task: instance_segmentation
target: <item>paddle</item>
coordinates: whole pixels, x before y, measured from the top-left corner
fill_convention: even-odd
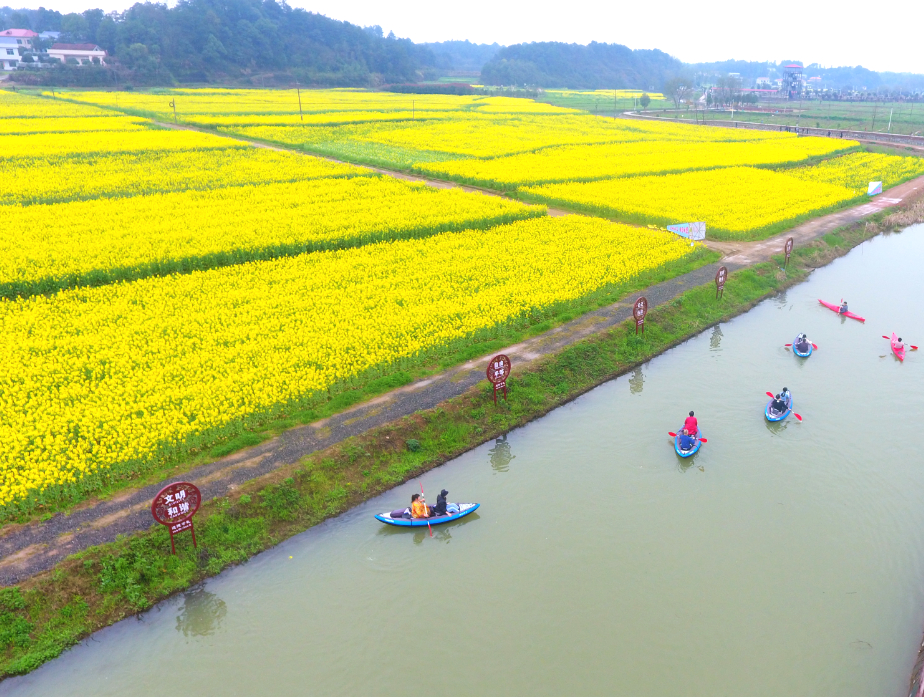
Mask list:
[[[428,517],[427,521],[428,525],[429,535],[432,539],[432,528]],[[422,484],[422,480],[420,483],[421,493],[421,495],[424,496],[424,490]]]
[[[698,440],[704,443],[708,443],[707,439],[702,437]],[[676,438],[677,434],[672,432],[668,432],[670,436]]]
[[[919,346],[909,345],[905,345],[909,348],[913,350],[918,350]],[[882,338],[886,339],[891,341],[891,337],[886,336],[882,334]]]
[[[810,342],[813,348],[813,349],[817,350],[818,348],[818,346],[812,342]],[[794,344],[788,343],[783,345],[785,346],[783,347],[790,347]],[[889,337],[885,337],[883,338],[887,338]]]

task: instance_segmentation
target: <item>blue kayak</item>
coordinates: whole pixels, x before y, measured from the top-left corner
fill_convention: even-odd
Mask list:
[[[807,357],[811,355],[813,351],[813,346],[809,341],[807,344],[807,352],[803,353],[798,350],[796,346],[796,341],[795,339],[792,345],[792,349],[795,355],[802,357]]]
[[[765,416],[768,422],[778,422],[783,420],[789,416],[792,412],[792,399],[791,397],[786,401],[787,408],[782,414],[771,409],[771,405],[775,400],[771,399],[765,407]]]
[[[681,427],[678,431],[675,437],[675,450],[676,454],[683,458],[689,457],[698,452],[702,444],[702,434],[700,429],[698,429],[695,438],[695,443],[693,447],[688,450],[681,449],[680,444],[680,434],[682,433],[683,427]]]
[[[427,518],[420,518],[414,519],[401,514],[405,509],[378,514],[374,517],[382,522],[390,525],[406,527],[425,527],[428,525],[436,525],[451,522],[469,515],[480,507],[480,503],[459,503],[460,512],[452,514]]]

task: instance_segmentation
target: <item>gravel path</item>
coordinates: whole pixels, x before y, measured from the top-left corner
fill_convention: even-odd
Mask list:
[[[324,420],[292,429],[267,442],[197,467],[183,474],[183,479],[197,484],[206,500],[224,495],[237,486],[367,430],[436,405],[465,392],[483,379],[488,355],[434,376],[388,393]],[[65,557],[86,547],[112,541],[118,536],[149,528],[153,522],[148,508],[156,492],[175,478],[169,477],[145,488],[124,490],[112,498],[74,511],[70,515],[58,514],[45,521],[22,525],[6,525],[0,532],[0,586],[14,584],[50,568]],[[747,243],[706,242],[726,255],[722,262],[732,271],[781,253],[786,238],[793,236],[799,244],[908,200],[924,188],[924,176],[891,190],[867,204],[824,216],[764,241]],[[519,367],[629,319],[635,295],[523,342],[497,352],[510,356]],[[712,280],[720,264],[712,264],[643,290],[652,308],[667,302],[688,290]],[[434,186],[458,186],[447,182],[427,181]],[[477,190],[490,196],[497,193]]]

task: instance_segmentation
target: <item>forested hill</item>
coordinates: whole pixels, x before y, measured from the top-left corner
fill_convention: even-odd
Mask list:
[[[803,69],[806,77],[821,77],[825,85],[838,89],[865,89],[874,91],[882,87],[912,91],[924,91],[924,75],[911,73],[885,72],[878,72],[859,66],[826,67],[816,64],[810,64]],[[779,78],[784,73],[781,67],[794,61],[786,60],[779,63],[735,60],[716,62],[687,64],[688,71],[694,73],[716,74],[737,73],[746,80],[762,77]]]
[[[620,44],[593,43],[585,45],[543,42],[513,45],[502,49],[482,68],[482,80],[485,84],[500,85],[536,85],[586,89],[617,88],[659,89],[666,79],[680,72],[684,66],[680,61],[659,50],[633,50]]]
[[[200,81],[261,75],[264,79],[321,85],[368,86],[384,83],[418,81],[432,75],[437,60],[430,48],[390,35],[384,36],[380,26],[364,28],[269,0],[181,0],[174,6],[148,2],[136,4],[123,13],[104,14],[101,9],[64,15],[50,10],[0,10],[0,23],[36,31],[63,31],[62,42],[95,42],[118,59],[119,66],[132,72],[135,82]]]

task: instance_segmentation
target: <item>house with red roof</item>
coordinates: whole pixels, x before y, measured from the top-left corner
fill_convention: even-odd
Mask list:
[[[33,40],[38,37],[37,33],[27,29],[20,29],[12,28],[0,31],[0,66],[4,70],[14,70],[18,67],[21,55],[26,51],[33,51]]]

